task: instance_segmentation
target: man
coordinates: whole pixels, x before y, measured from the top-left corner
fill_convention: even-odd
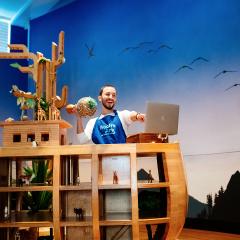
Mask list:
[[[126,110],[122,111],[118,111],[114,109],[117,99],[117,95],[116,88],[111,85],[106,85],[101,88],[99,94],[98,99],[102,106],[101,114],[98,118],[90,119],[88,122],[84,130],[82,119],[81,117],[77,115],[77,134],[80,144],[88,143],[103,144],[126,143],[127,134],[127,130],[129,126],[132,122],[138,121],[143,122],[145,118],[145,114],[135,112]]]

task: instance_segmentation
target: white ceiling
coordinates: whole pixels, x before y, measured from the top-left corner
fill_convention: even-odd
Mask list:
[[[27,28],[30,20],[31,20],[52,11],[64,6],[76,0],[0,0],[0,18],[2,18],[8,20],[14,25],[21,26]]]

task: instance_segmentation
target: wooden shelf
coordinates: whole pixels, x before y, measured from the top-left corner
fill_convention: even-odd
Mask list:
[[[132,220],[103,220],[99,222],[99,225],[102,226],[112,226],[127,225],[132,225]]]
[[[165,182],[151,183],[142,183],[138,182],[138,187],[139,189],[143,189],[158,188],[168,188],[170,186],[169,182]]]
[[[45,221],[40,222],[38,221],[33,221],[29,222],[0,222],[0,228],[5,228],[18,227],[16,228],[25,227],[53,227],[53,222]]]
[[[153,218],[139,219],[139,224],[160,224],[167,223],[171,220],[170,219],[169,217],[164,217],[166,218]]]
[[[78,185],[61,185],[59,188],[60,191],[76,191],[87,190],[91,190],[92,188],[92,184],[90,183],[81,183]]]
[[[53,187],[51,186],[28,186],[16,187],[12,187],[8,186],[10,187],[0,187],[0,192],[20,192],[37,191],[52,191],[53,189]]]
[[[99,184],[98,187],[98,189],[102,190],[106,189],[106,190],[110,189],[108,190],[113,189],[131,189],[131,188],[130,184]]]

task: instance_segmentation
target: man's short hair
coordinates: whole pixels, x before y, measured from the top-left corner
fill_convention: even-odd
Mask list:
[[[107,84],[103,86],[102,86],[99,92],[99,96],[101,96],[103,92],[104,88],[108,87],[112,87],[116,89],[116,87],[111,84]]]

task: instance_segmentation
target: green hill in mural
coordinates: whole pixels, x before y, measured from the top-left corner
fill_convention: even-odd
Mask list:
[[[192,218],[197,218],[200,213],[205,209],[207,209],[207,205],[199,201],[193,197],[189,195],[188,210],[187,217]]]
[[[211,219],[232,222],[236,222],[240,223],[240,173],[238,170],[236,173],[232,175],[226,189],[222,195],[217,199],[215,204],[212,210],[212,214]]]

